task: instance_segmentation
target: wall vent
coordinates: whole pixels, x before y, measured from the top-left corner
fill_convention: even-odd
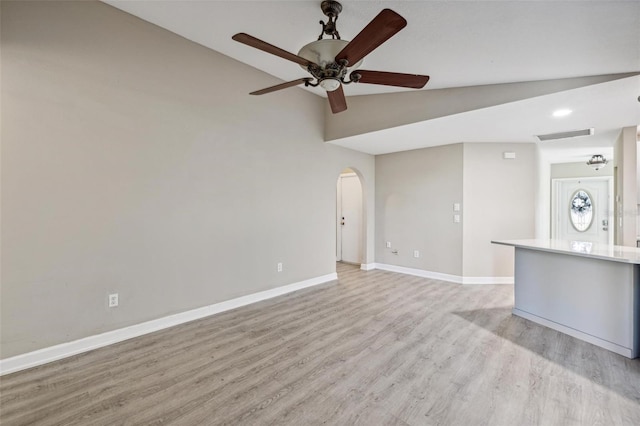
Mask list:
[[[587,129],[555,133],[542,135],[535,135],[540,141],[544,141],[560,139],[575,137],[580,136],[588,136],[594,134],[594,128],[589,128]]]

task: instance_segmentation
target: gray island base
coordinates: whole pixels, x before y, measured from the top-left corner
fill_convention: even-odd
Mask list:
[[[513,314],[519,316],[630,358],[638,358],[639,330],[639,307],[640,249],[629,247],[574,241],[552,240],[509,240],[491,242],[515,247],[514,305]]]

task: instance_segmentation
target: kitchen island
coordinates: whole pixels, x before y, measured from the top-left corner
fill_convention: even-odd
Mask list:
[[[607,349],[630,358],[638,358],[639,337],[640,248],[585,242],[543,239],[491,241],[495,244],[515,247],[514,296],[513,314]]]

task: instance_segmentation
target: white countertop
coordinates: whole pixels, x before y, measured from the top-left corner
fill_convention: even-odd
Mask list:
[[[492,243],[497,244],[542,251],[566,254],[625,263],[640,264],[640,248],[578,241],[574,241],[547,239],[527,239],[525,240],[502,240],[492,241]]]

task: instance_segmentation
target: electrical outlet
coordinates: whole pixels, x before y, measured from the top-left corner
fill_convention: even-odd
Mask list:
[[[388,241],[386,243],[386,248],[391,248],[391,243],[392,242]]]
[[[456,223],[460,223],[460,215],[457,215],[457,214],[453,216],[453,222]]]
[[[113,293],[115,294],[109,294],[108,297],[108,305],[110,308],[113,307],[117,307],[119,304],[119,297],[118,293]]]
[[[282,272],[283,270],[283,266],[282,262],[278,262],[280,263],[277,263],[277,272]]]
[[[414,250],[413,255],[414,258],[419,258],[420,256],[420,252],[418,250]]]

